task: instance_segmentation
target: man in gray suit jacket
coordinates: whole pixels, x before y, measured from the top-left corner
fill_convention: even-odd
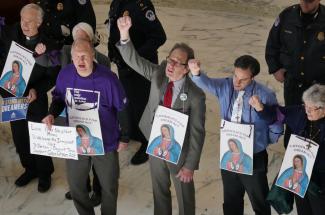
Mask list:
[[[167,85],[172,82],[172,91],[170,108],[177,111],[185,113],[189,116],[189,120],[181,155],[177,164],[173,164],[152,156],[149,157],[154,199],[154,215],[172,215],[171,196],[170,188],[171,184],[170,176],[172,178],[176,191],[178,202],[180,215],[191,215],[195,214],[195,192],[193,179],[194,171],[198,169],[200,157],[205,137],[205,96],[204,92],[195,85],[187,75],[189,71],[188,64],[188,60],[194,58],[194,51],[190,47],[183,43],[177,44],[173,47],[165,61],[159,65],[151,63],[138,55],[129,37],[129,30],[132,24],[130,17],[125,16],[118,19],[118,25],[120,32],[120,41],[116,45],[120,52],[124,60],[131,68],[151,81],[151,86],[149,100],[139,124],[141,130],[147,139],[149,139],[150,133],[155,112],[159,104],[166,106],[165,102]]]

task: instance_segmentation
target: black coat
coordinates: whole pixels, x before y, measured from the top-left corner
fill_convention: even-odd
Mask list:
[[[325,84],[325,6],[321,5],[315,16],[311,16],[309,22],[304,22],[301,14],[300,5],[294,5],[282,11],[272,27],[267,42],[265,56],[269,69],[269,73],[272,74],[282,67],[286,69],[284,88],[286,101],[292,99],[288,96],[291,92],[292,97],[296,97],[295,101],[287,103],[289,104],[297,104],[298,100],[300,104],[302,92],[315,83]]]
[[[64,44],[70,45],[73,41],[72,36],[72,30],[74,26],[80,22],[85,22],[91,25],[95,33],[96,27],[96,19],[92,4],[90,0],[39,0],[35,2],[41,6],[45,13],[41,27],[45,33],[59,45],[59,49]],[[70,29],[71,35],[66,37],[62,35],[61,25],[63,25]]]
[[[53,47],[53,42],[44,35],[40,33],[39,35],[35,37],[28,41],[23,34],[19,24],[9,27],[4,28],[1,32],[0,36],[0,40],[4,45],[5,49],[5,53],[8,53],[10,48],[11,42],[14,41],[19,44],[28,49],[33,51],[38,43],[42,43],[46,45],[47,49],[45,54],[39,56],[35,53],[35,58],[36,62],[33,69],[28,82],[27,87],[23,96],[27,96],[31,88],[35,89],[37,93],[37,99],[30,104],[28,110],[27,116],[27,120],[36,121],[40,122],[47,114],[48,108],[48,102],[47,93],[55,84],[56,78],[60,69],[60,66],[50,66],[51,62],[47,56],[54,49],[50,48]],[[6,97],[12,96],[1,88],[0,92],[1,96]]]
[[[150,0],[113,0],[110,6],[109,17],[110,32],[108,46],[109,55],[110,59],[120,67],[126,67],[126,64],[124,62],[115,45],[120,39],[119,30],[117,26],[117,19],[125,15],[129,15],[132,20],[132,26],[130,29],[130,36],[133,43],[139,55],[145,58],[154,63],[158,63],[158,55],[157,51],[159,47],[165,43],[166,39],[166,35],[164,30],[160,22],[156,16],[154,7]]]

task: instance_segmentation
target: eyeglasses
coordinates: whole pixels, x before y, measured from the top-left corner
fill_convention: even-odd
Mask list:
[[[166,57],[166,59],[167,63],[175,67],[179,67],[177,68],[184,66],[184,67],[188,65],[185,63],[181,63],[174,60],[169,57]]]
[[[305,108],[306,112],[310,113],[315,112],[321,109],[323,107],[312,107],[308,106],[305,104],[303,104],[304,108]]]

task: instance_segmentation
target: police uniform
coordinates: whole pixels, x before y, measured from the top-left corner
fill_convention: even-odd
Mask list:
[[[276,20],[271,30],[267,41],[266,52],[266,59],[269,69],[269,73],[271,74],[275,73],[279,68],[286,68],[284,87],[284,96],[286,105],[302,104],[302,93],[313,84],[316,83],[325,84],[325,7],[321,5],[316,13],[311,15],[305,21],[299,5],[293,5],[282,12]]]
[[[60,49],[63,44],[71,45],[73,41],[72,36],[72,30],[74,26],[80,22],[85,22],[91,25],[95,33],[96,27],[96,19],[94,11],[90,0],[38,0],[36,3],[40,5],[45,13],[43,20],[41,28],[51,39],[55,39],[55,40]],[[61,25],[65,26],[71,33],[67,32],[64,37],[61,29]]]
[[[284,85],[284,95],[285,105],[296,105],[302,103],[302,95],[305,90],[315,83],[325,84],[325,6],[320,4],[318,10],[313,14],[302,14],[299,4],[288,7],[283,11],[282,11],[276,20],[271,30],[267,41],[265,58],[269,68],[269,73],[271,74],[275,73],[278,69],[282,68],[286,69]],[[287,128],[284,138],[284,144],[287,146],[291,133],[289,128]]]
[[[113,0],[110,6],[109,17],[109,40],[108,44],[109,58],[117,65],[118,69],[119,78],[124,88],[129,99],[129,104],[128,108],[130,118],[131,130],[131,138],[140,141],[142,144],[142,150],[146,149],[147,141],[139,129],[138,125],[142,114],[148,101],[150,89],[150,82],[134,71],[126,65],[115,45],[120,40],[120,36],[117,24],[117,18],[128,15],[132,20],[132,26],[130,30],[130,36],[135,47],[138,53],[143,57],[154,63],[158,63],[158,56],[157,49],[166,42],[166,35],[162,26],[156,15],[154,7],[150,0]]]

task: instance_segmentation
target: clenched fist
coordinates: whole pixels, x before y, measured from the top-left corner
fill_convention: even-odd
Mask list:
[[[119,27],[120,35],[120,40],[128,40],[129,38],[129,29],[131,28],[132,24],[131,18],[128,16],[125,16],[118,18],[117,23],[118,29]]]
[[[192,74],[192,75],[196,76],[200,74],[200,61],[196,59],[190,59],[188,62],[188,66]]]
[[[259,97],[257,95],[253,95],[249,100],[249,104],[257,111],[259,112],[263,110],[264,108],[263,104],[261,103]]]

